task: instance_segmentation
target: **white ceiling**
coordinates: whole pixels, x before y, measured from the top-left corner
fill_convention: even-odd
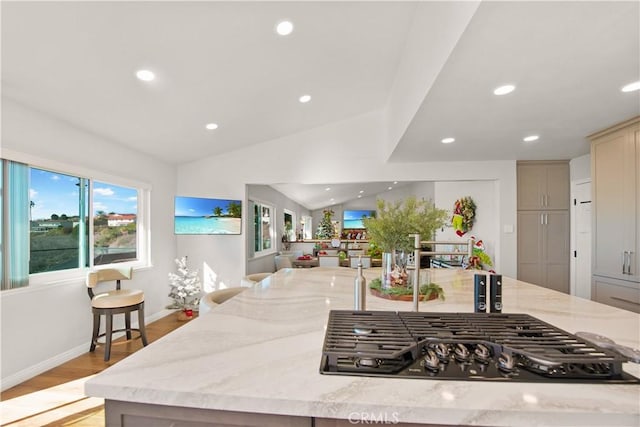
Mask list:
[[[640,2],[552,2],[482,2],[432,87],[404,136],[391,157],[392,161],[432,161],[489,159],[494,160],[530,160],[571,159],[590,152],[585,136],[640,113],[640,92],[624,93],[619,90],[626,84],[640,79]],[[516,84],[516,91],[501,97],[493,95],[493,88],[506,83]],[[536,143],[524,143],[522,138],[532,134],[540,135]],[[456,137],[456,142],[447,146],[439,141],[446,136]]]
[[[328,206],[341,204],[356,199],[360,196],[365,198],[378,195],[393,189],[398,189],[408,184],[407,182],[377,182],[326,184],[299,184],[293,183],[275,184],[269,185],[274,189],[285,195],[290,199],[296,202],[310,210],[317,210]]]
[[[2,91],[3,95],[140,151],[150,153],[170,163],[180,163],[236,149],[382,108],[387,100],[415,5],[411,3],[278,2],[2,2]],[[151,84],[143,84],[133,76],[138,68],[152,69],[159,78]],[[277,36],[273,28],[284,18],[295,24],[295,31],[288,37]],[[297,101],[300,96],[307,93],[313,96],[311,103],[303,105]],[[219,127],[214,133],[204,128],[209,121],[218,123]]]
[[[396,80],[418,7],[435,14],[443,8],[438,2],[124,2],[2,2],[2,96],[164,161],[177,164],[267,141],[372,111],[388,108]],[[410,124],[399,141],[390,141],[390,162],[523,159],[570,159],[589,152],[585,135],[640,113],[640,92],[621,93],[621,86],[640,79],[640,2],[580,1],[558,2],[485,1],[480,4],[446,60],[429,59],[431,68],[440,70],[417,111],[406,121]],[[280,37],[273,28],[282,18],[292,20],[296,28],[290,36]],[[157,80],[147,85],[135,79],[134,72],[142,67],[155,71]],[[503,97],[493,96],[492,89],[504,83],[516,84],[516,91]],[[445,37],[433,37],[426,41],[435,52]],[[313,98],[309,104],[300,104],[297,97],[308,92]],[[524,135],[540,134],[536,143],[522,143]],[[324,195],[324,186],[319,187],[319,196],[309,190],[307,202]],[[445,145],[439,141],[446,136],[456,137],[456,143]],[[220,124],[214,132],[203,128],[208,121]]]

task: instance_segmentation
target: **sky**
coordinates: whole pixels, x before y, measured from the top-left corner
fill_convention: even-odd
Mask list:
[[[74,216],[79,214],[79,178],[58,173],[32,168],[30,176],[30,200],[35,204],[31,209],[31,219],[50,219],[52,214]],[[123,187],[111,184],[93,181],[94,188],[93,193],[94,213],[101,210],[107,213],[113,212],[123,214],[127,213],[132,214],[137,214],[137,189]]]
[[[232,202],[241,203],[237,200],[215,199],[203,198],[185,197],[177,196],[175,199],[175,216],[201,216],[213,214],[213,209],[216,207],[221,207],[223,214],[228,214],[227,206]]]

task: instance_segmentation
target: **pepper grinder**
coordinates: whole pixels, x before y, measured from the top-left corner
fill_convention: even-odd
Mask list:
[[[354,282],[354,310],[359,311],[366,310],[366,280],[363,275],[361,259],[360,255],[358,259],[357,270],[357,275]]]

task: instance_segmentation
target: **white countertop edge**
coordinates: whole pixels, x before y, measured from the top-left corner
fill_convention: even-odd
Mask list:
[[[627,413],[606,412],[606,408],[597,406],[595,401],[592,412],[576,412],[570,409],[564,411],[560,403],[557,411],[550,411],[547,407],[544,412],[518,407],[507,409],[462,409],[458,407],[423,407],[392,405],[382,407],[378,404],[357,402],[331,402],[290,400],[267,397],[254,397],[207,394],[206,397],[198,391],[190,392],[180,392],[163,391],[160,396],[157,391],[131,387],[122,389],[114,396],[109,386],[104,387],[98,384],[87,384],[86,394],[103,396],[107,400],[123,401],[147,404],[187,407],[198,409],[206,409],[292,416],[354,420],[363,417],[388,420],[393,422],[462,425],[490,425],[498,427],[563,426],[621,426],[638,427],[640,423],[640,416],[639,412]],[[620,385],[624,387],[638,387],[631,385]],[[589,401],[589,397],[584,398]]]

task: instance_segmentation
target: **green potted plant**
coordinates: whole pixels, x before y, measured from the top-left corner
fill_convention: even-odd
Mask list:
[[[371,281],[369,286],[372,293],[382,298],[398,300],[411,301],[413,298],[413,286],[399,287],[391,287],[385,290],[382,286],[382,282],[381,278],[376,278]],[[443,288],[435,283],[431,282],[430,283],[420,285],[420,299],[425,301],[437,299],[444,301],[445,299]]]
[[[381,279],[383,288],[387,288],[393,285],[407,287],[409,278],[404,270],[396,268],[396,252],[400,251],[406,254],[413,251],[414,239],[409,235],[418,233],[425,240],[433,238],[436,230],[446,224],[449,216],[447,210],[436,208],[431,200],[419,200],[414,196],[410,196],[403,201],[389,202],[381,199],[377,200],[377,212],[375,217],[363,219],[369,241],[383,252],[382,259],[383,266]]]

